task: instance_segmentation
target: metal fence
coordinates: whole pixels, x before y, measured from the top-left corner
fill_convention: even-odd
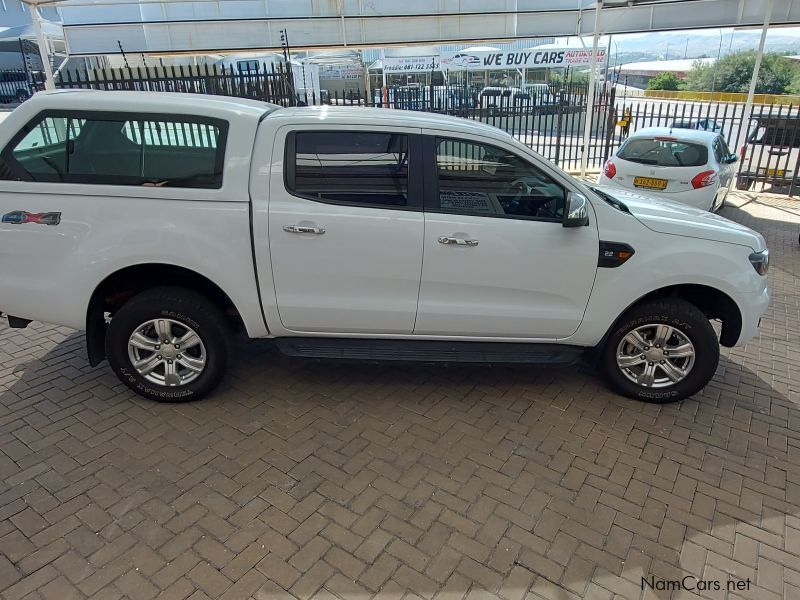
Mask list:
[[[24,70],[4,70],[0,72],[0,103],[17,103],[22,102],[29,98],[33,93],[39,89],[38,80],[34,74],[30,74]]]
[[[340,94],[302,95],[299,99],[300,104],[318,104],[348,106],[365,106],[427,112],[459,117],[486,123],[506,131],[550,160],[566,169],[576,169],[580,166],[589,86],[585,84],[535,85],[528,88],[494,87],[485,88],[460,86],[401,86],[376,89],[369,96],[359,91]],[[614,89],[598,86],[598,94],[595,100],[593,124],[589,150],[588,166],[597,168],[607,159],[614,146],[613,125]]]
[[[250,98],[285,106],[314,105],[366,106],[427,112],[460,117],[489,124],[504,130],[561,167],[571,170],[579,168],[582,156],[588,92],[587,84],[531,84],[520,87],[470,87],[461,85],[397,86],[376,89],[367,94],[362,91],[331,94],[296,89],[290,68],[262,63],[255,68],[244,70],[212,65],[62,71],[56,75],[56,87],[198,93]],[[745,117],[742,103],[655,99],[618,95],[614,88],[599,84],[597,88],[587,161],[589,168],[599,169],[631,133],[646,127],[688,127],[719,132],[740,158],[737,185],[740,189],[761,189],[793,194],[798,188],[800,170],[800,111],[793,105],[757,106]],[[41,73],[3,70],[0,74],[0,102],[20,102],[44,86]]]
[[[105,90],[120,90],[191,93],[232,96],[252,99],[287,106],[295,105],[297,101],[291,70],[279,65],[262,64],[259,68],[244,71],[225,66],[213,65],[121,68],[109,69],[92,69],[88,71],[61,71],[56,75],[55,86],[61,88],[83,88]]]

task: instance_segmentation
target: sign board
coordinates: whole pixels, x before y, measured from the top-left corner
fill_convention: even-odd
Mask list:
[[[364,69],[360,66],[354,66],[330,65],[328,66],[320,66],[320,70],[319,75],[321,79],[332,80],[359,80],[364,78]]]
[[[519,51],[478,51],[472,52],[464,51],[445,54],[440,57],[441,69],[454,71],[467,70],[485,70],[547,68],[561,68],[573,66],[585,66],[591,63],[592,50],[581,48],[537,49]],[[606,48],[597,48],[597,62],[601,63],[605,60]]]
[[[436,71],[440,69],[438,56],[422,56],[418,57],[383,57],[383,68],[385,73],[407,73]]]

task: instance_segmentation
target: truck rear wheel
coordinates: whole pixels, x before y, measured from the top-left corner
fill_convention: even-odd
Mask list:
[[[216,387],[224,375],[227,364],[231,331],[222,312],[202,295],[188,289],[172,287],[159,287],[138,294],[123,305],[112,317],[106,336],[106,352],[111,366],[121,381],[143,397],[161,402],[183,402],[201,399]]]
[[[719,361],[719,343],[715,332],[706,316],[695,306],[677,297],[642,303],[633,307],[617,323],[602,351],[601,362],[605,375],[614,389],[625,396],[647,402],[660,403],[682,400],[700,391],[713,377]]]

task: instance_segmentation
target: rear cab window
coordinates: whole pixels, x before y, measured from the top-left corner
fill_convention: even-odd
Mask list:
[[[24,181],[218,189],[222,186],[225,147],[229,123],[220,119],[183,115],[163,115],[149,114],[131,115],[109,112],[45,111],[25,126],[2,151],[4,166],[1,174],[4,179],[15,179]]]
[[[692,167],[703,166],[708,163],[708,149],[704,144],[682,141],[655,136],[651,138],[644,137],[630,138],[620,149],[617,154],[617,158],[636,163],[658,166],[681,167]]]

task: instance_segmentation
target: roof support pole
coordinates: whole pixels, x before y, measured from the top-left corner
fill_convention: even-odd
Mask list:
[[[50,90],[55,89],[53,74],[51,64],[49,58],[48,47],[41,28],[40,16],[38,11],[38,7],[33,3],[27,3],[31,17],[31,21],[35,32],[40,55],[45,75],[45,82],[44,80],[45,89]]]
[[[747,123],[743,128],[745,135],[745,143],[750,132],[749,120],[752,112],[754,96],[764,51],[765,41],[769,26],[773,7],[773,0],[767,0],[767,8],[761,32],[760,39],[755,61],[747,98],[742,115],[742,120]],[[729,192],[732,188],[738,177],[732,177],[728,188]]]
[[[581,176],[585,176],[587,167],[594,108],[596,81],[595,81],[599,35],[600,14],[604,0],[597,0],[595,8],[595,20],[593,41],[589,75],[586,112],[583,143],[581,162]]]
[[[762,60],[766,37],[770,22],[773,5],[773,0],[767,0],[767,8],[761,34],[750,84],[744,112],[745,118],[748,117],[752,108],[754,96]]]

